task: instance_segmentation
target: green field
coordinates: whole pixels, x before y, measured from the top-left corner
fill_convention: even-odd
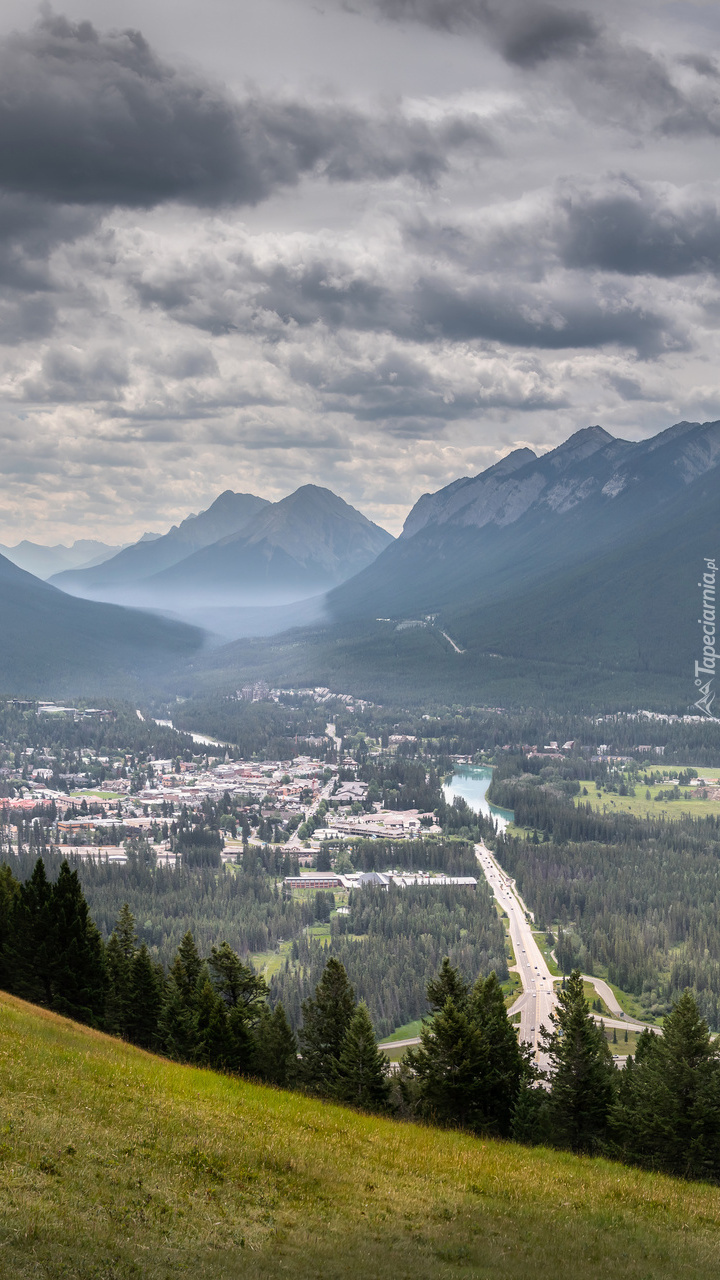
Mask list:
[[[678,819],[685,815],[696,817],[720,815],[720,800],[703,800],[695,797],[695,788],[680,787],[680,798],[669,801],[656,799],[659,793],[671,789],[667,781],[659,785],[649,785],[643,781],[641,773],[640,780],[635,783],[636,796],[623,796],[615,792],[597,791],[593,780],[580,780],[581,793],[573,798],[576,805],[590,803],[593,809],[599,812],[616,813],[630,813],[639,818],[655,818]],[[678,773],[689,766],[660,766],[652,765],[647,768],[656,774],[662,773],[665,778],[677,777]],[[720,777],[720,769],[702,766],[697,768],[698,774],[709,781],[717,782]],[[587,789],[587,795],[583,795],[583,788]],[[649,790],[650,800],[646,797]]]
[[[0,1275],[18,1280],[171,1280],[187,1275],[196,1280],[269,1280],[286,1275],[296,1280],[385,1280],[522,1280],[529,1274],[595,1280],[620,1272],[630,1280],[708,1280],[716,1275],[720,1230],[720,1190],[630,1170],[609,1162],[488,1141],[360,1115],[349,1110],[162,1060],[3,995],[0,1010]]]
[[[395,1029],[392,1034],[383,1039],[383,1043],[387,1043],[398,1040],[407,1039],[419,1036],[422,1025],[422,1019],[418,1019]]]

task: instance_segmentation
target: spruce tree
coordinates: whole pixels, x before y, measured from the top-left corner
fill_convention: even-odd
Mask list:
[[[156,1049],[159,1041],[158,1023],[162,1002],[162,991],[159,985],[157,972],[152,962],[146,945],[143,943],[132,959],[130,966],[127,1029],[128,1036],[136,1045],[149,1050]]]
[[[547,1143],[551,1140],[551,1121],[549,1113],[550,1106],[548,1093],[541,1085],[533,1084],[531,1076],[526,1076],[521,1081],[512,1112],[510,1135],[515,1141],[528,1145],[535,1145]]]
[[[51,941],[53,888],[47,877],[43,860],[38,858],[30,877],[21,887],[16,901],[14,913],[14,947],[16,970],[12,988],[16,994],[34,1003],[51,1005],[53,997],[53,978],[54,960]]]
[[[451,965],[449,958],[445,957],[442,962],[441,968],[437,978],[430,981],[426,989],[426,998],[432,1012],[436,1013],[443,1009],[448,998],[452,999],[457,1008],[463,1008],[467,1000],[469,989],[468,985],[463,981],[457,968]]]
[[[355,997],[344,967],[334,956],[328,960],[313,998],[308,998],[302,1003],[303,1024],[298,1038],[301,1052],[300,1077],[305,1086],[316,1092],[327,1094],[331,1092],[346,1030],[350,1023],[355,1007]]]
[[[265,1004],[261,1008],[257,1031],[257,1069],[262,1078],[281,1087],[291,1087],[298,1075],[297,1040],[288,1020],[282,1003],[279,1001],[272,1013]]]
[[[185,1062],[192,1061],[195,1055],[197,1044],[196,1008],[185,999],[185,991],[179,985],[172,970],[166,984],[165,992],[158,1022],[158,1033],[163,1051],[174,1060]]]
[[[408,1067],[414,1073],[418,1109],[423,1115],[439,1124],[475,1128],[479,1113],[479,1099],[484,1060],[480,1033],[469,1016],[466,1008],[458,1005],[453,996],[448,996],[442,1009],[423,1025],[420,1036],[421,1044],[417,1050],[410,1050],[406,1056]]]
[[[618,1102],[613,1111],[613,1131],[625,1159],[681,1176],[716,1180],[720,1178],[720,1046],[712,1041],[707,1024],[700,1016],[696,1001],[690,992],[686,991],[665,1019],[662,1036],[645,1033],[639,1039],[635,1061],[630,1060],[621,1074]]]
[[[52,966],[52,1007],[57,1011],[82,1021],[97,1025],[102,1024],[105,1006],[106,978],[103,941],[91,917],[80,884],[77,871],[70,871],[67,861],[63,861],[50,903],[51,922],[49,944]]]
[[[198,986],[203,967],[203,963],[196,946],[192,932],[187,930],[179,946],[170,972],[186,1004],[194,1009],[198,994]]]
[[[477,981],[469,997],[468,1010],[471,1022],[479,1032],[482,1050],[481,1074],[478,1081],[477,1100],[478,1111],[475,1120],[475,1126],[486,1132],[509,1137],[513,1113],[523,1078],[531,1074],[529,1051],[520,1047],[515,1028],[508,1018],[503,993],[496,975],[493,970],[486,979]]]
[[[232,1053],[232,1044],[225,1003],[218,995],[207,978],[200,988],[195,1026],[197,1037],[194,1056],[196,1062],[220,1070],[230,1069]]]
[[[266,1000],[268,992],[267,984],[262,976],[256,974],[250,966],[242,962],[237,954],[225,940],[219,948],[212,947],[208,963],[216,990],[231,1008],[240,1005],[248,1007],[258,1005]]]
[[[134,918],[126,902],[122,908],[113,932],[108,941],[105,952],[108,983],[105,1022],[107,1030],[112,1034],[127,1036],[132,1001],[131,982],[132,965],[136,954],[137,941]]]
[[[168,1055],[180,1061],[193,1061],[198,1053],[198,1033],[197,1020],[200,995],[204,985],[202,960],[199,954],[191,931],[187,931],[183,937],[169,971],[158,1026],[161,1042]]]
[[[361,1001],[355,1010],[344,1037],[331,1093],[339,1100],[350,1103],[367,1111],[379,1111],[387,1108],[390,1089],[388,1077],[389,1065],[387,1057],[378,1049],[373,1026],[366,1003]]]
[[[541,1036],[545,1050],[550,1057],[550,1110],[554,1141],[577,1152],[597,1150],[606,1138],[608,1118],[614,1095],[614,1071],[611,1054],[603,1031],[591,1018],[580,972],[575,969],[558,996],[557,1011],[551,1014],[551,1030],[542,1029]]]
[[[9,991],[16,978],[18,963],[15,934],[16,911],[20,897],[21,885],[15,878],[9,866],[3,864],[0,868],[0,988]]]

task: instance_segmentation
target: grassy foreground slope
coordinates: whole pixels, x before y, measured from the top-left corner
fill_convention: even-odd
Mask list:
[[[684,1184],[600,1161],[494,1143],[356,1115],[350,1111],[166,1062],[2,994],[0,1001],[0,1276],[69,1277],[91,1280],[192,1276],[194,1280],[240,1277],[383,1277],[443,1280],[450,1277],[582,1276],[584,1280],[621,1272],[627,1278],[716,1276],[720,1228],[720,1190]]]

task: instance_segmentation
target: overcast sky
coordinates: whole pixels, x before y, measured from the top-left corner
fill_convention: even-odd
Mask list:
[[[481,469],[521,443],[543,451],[592,422],[628,439],[648,436],[680,420],[720,419],[720,172],[720,4],[605,0],[592,6],[524,0],[72,0],[53,10],[5,0],[0,22],[0,542],[132,539],[203,508],[226,487],[277,499],[307,481],[327,485],[394,533],[419,494]]]

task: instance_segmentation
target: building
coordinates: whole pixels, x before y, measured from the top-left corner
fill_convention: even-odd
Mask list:
[[[341,877],[333,873],[321,872],[313,872],[305,875],[284,877],[284,887],[291,889],[313,889],[317,890],[343,888],[343,881]]]

